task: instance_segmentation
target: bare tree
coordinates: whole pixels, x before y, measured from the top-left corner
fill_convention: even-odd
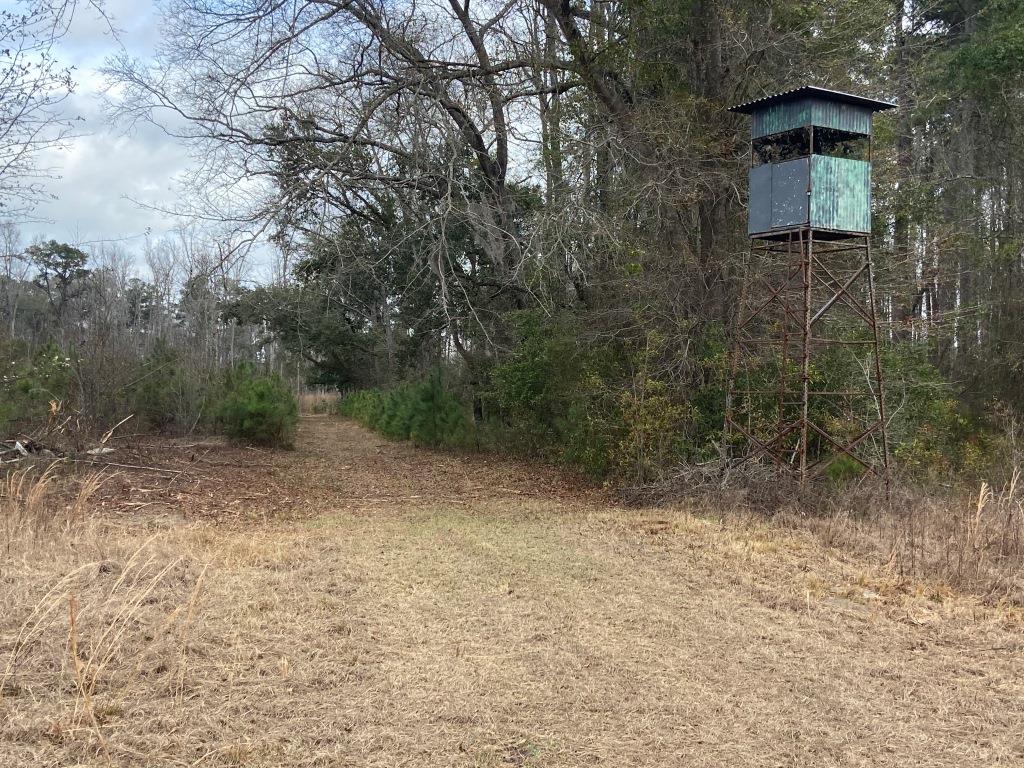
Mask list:
[[[23,251],[20,228],[13,220],[2,220],[0,224],[0,263],[2,270],[0,277],[3,283],[5,317],[8,321],[9,336],[15,338],[19,302],[29,270],[29,264]]]
[[[539,98],[579,84],[569,78],[534,77],[534,69],[557,64],[543,59],[543,45],[523,46],[520,41],[537,31],[518,2],[451,2],[401,6],[364,0],[266,4],[258,2],[210,3],[176,0],[167,9],[168,46],[154,67],[121,58],[109,68],[110,77],[125,88],[118,112],[130,119],[151,119],[207,146],[203,182],[221,202],[243,186],[246,209],[235,212],[239,219],[295,228],[306,236],[323,237],[339,216],[353,216],[391,228],[401,219],[406,237],[415,239],[425,266],[440,284],[439,296],[459,349],[469,353],[460,336],[494,305],[523,306],[530,258],[516,188],[534,180],[536,149],[533,137]],[[452,250],[452,231],[464,226],[472,237],[472,254]],[[254,179],[266,181],[261,199]],[[204,210],[224,210],[205,201]],[[390,248],[406,247],[408,242],[392,242]]]

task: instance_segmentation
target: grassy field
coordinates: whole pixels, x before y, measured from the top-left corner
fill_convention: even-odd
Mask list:
[[[550,471],[503,460],[444,456],[386,442],[353,425],[327,417],[307,417],[295,452],[274,453],[205,442],[152,443],[119,455],[119,462],[163,469],[159,472],[122,468],[96,488],[20,502],[18,512],[27,523],[8,533],[0,580],[0,766],[1007,766],[1024,764],[1024,619],[1013,603],[992,603],[933,584],[898,579],[883,564],[822,546],[819,537],[751,520],[728,521],[682,509],[625,509],[603,493]]]

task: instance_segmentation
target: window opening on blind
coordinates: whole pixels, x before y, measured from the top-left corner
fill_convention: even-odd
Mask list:
[[[781,163],[789,160],[810,155],[810,130],[807,126],[755,139],[752,143],[754,165]]]
[[[813,134],[813,153],[823,155],[865,161],[869,160],[869,137],[864,134],[850,132],[832,128],[816,127]]]

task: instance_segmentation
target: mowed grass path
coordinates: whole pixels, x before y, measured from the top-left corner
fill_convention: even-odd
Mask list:
[[[1018,613],[926,585],[900,583],[877,567],[768,524],[726,522],[680,509],[631,509],[553,472],[510,461],[436,454],[386,442],[347,421],[305,418],[298,449],[285,454],[224,447],[178,460],[189,478],[149,489],[137,479],[116,479],[96,520],[72,536],[11,552],[0,579],[0,665],[9,657],[0,708],[0,765],[252,766],[1024,766],[1024,625]],[[154,448],[149,460],[174,458]]]

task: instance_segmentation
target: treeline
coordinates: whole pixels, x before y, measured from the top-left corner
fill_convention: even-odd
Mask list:
[[[874,243],[885,332],[894,453],[901,467],[922,474],[979,471],[1013,452],[1012,426],[1024,401],[1020,364],[1024,273],[1024,6],[1015,0],[845,1],[522,0],[424,5],[369,2],[271,4],[179,0],[160,20],[168,40],[156,62],[113,61],[107,74],[123,96],[115,105],[125,120],[175,121],[175,129],[205,151],[204,182],[194,207],[272,235],[288,267],[284,281],[224,297],[224,314],[240,327],[268,327],[281,347],[311,362],[319,384],[396,392],[440,370],[445,387],[462,403],[477,438],[644,483],[680,464],[714,458],[721,433],[727,332],[750,265],[744,226],[747,125],[724,110],[729,105],[808,82],[895,100],[901,108],[877,118]],[[841,369],[858,376],[860,360],[848,360]],[[398,408],[400,397],[373,406]]]
[[[395,388],[439,368],[481,435],[499,434],[498,443],[639,481],[654,479],[676,464],[713,458],[721,434],[727,329],[744,280],[748,247],[743,228],[747,125],[726,106],[806,82],[895,99],[902,108],[879,118],[875,146],[875,250],[886,329],[895,454],[903,467],[925,473],[978,470],[993,458],[1003,425],[1021,407],[1019,287],[1024,277],[1022,183],[1024,95],[1024,8],[1013,0],[752,3],[742,0],[685,3],[625,0],[486,2],[427,8],[364,2],[249,7],[184,0],[164,20],[175,52],[145,70],[121,60],[107,74],[124,89],[122,115],[159,121],[166,110],[190,115],[189,136],[216,156],[219,185],[238,180],[263,191],[236,212],[239,221],[266,221],[291,265],[287,282],[240,293],[228,310],[242,324],[265,323],[285,347],[314,361],[319,381],[343,388]],[[858,376],[858,360],[842,367]]]
[[[293,389],[281,383],[280,373],[294,375],[294,358],[267,341],[265,327],[241,325],[222,316],[221,303],[240,293],[237,263],[225,256],[223,242],[188,231],[150,243],[142,254],[132,254],[119,247],[103,246],[90,252],[66,243],[44,240],[25,246],[14,222],[0,222],[3,268],[0,279],[0,427],[4,437],[45,432],[78,448],[125,419],[134,419],[126,429],[181,434],[196,430],[217,430],[261,442],[288,443],[296,420]],[[140,265],[148,272],[147,279],[140,277]]]

